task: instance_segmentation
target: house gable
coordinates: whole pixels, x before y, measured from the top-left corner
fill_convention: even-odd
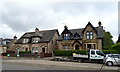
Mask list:
[[[89,21],[88,23],[84,29],[83,29],[82,33],[84,33],[86,30],[86,28],[88,32],[89,31],[94,30],[97,34],[97,30],[96,30],[94,26],[93,28],[93,26]]]

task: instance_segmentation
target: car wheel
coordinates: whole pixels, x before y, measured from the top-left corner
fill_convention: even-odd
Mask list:
[[[108,67],[109,66],[112,66],[114,64],[111,62],[107,62]]]
[[[61,59],[58,59],[58,61],[61,61]]]
[[[55,61],[58,61],[58,59],[55,59]]]
[[[78,62],[81,63],[82,61],[82,59],[79,59]]]

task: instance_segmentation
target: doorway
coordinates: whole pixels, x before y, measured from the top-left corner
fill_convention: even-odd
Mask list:
[[[79,47],[79,45],[76,45],[75,48],[75,50],[80,50]]]
[[[90,49],[92,48],[92,45],[91,44],[87,44],[87,48]]]
[[[28,48],[26,48],[25,51],[28,51]]]
[[[42,48],[42,52],[46,53],[45,52],[45,48]]]

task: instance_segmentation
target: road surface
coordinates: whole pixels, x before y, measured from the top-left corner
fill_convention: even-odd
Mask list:
[[[2,70],[45,70],[47,68],[40,67],[30,66],[22,65],[10,64],[9,64],[5,63],[7,64],[2,64]]]
[[[35,70],[99,70],[102,66],[102,64],[92,63],[84,63],[70,62],[64,62],[60,61],[62,62],[55,61],[41,60],[4,60],[3,59],[2,64],[3,62],[2,69],[8,69],[13,70],[13,69],[17,70],[15,69],[19,70],[17,69],[22,70],[20,69],[26,70],[30,70],[28,69]],[[103,66],[102,70],[117,70],[120,68],[116,66],[109,66],[111,67],[104,65]]]

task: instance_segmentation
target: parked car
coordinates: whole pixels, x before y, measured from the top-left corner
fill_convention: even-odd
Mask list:
[[[104,58],[104,63],[109,66],[116,65],[120,65],[120,54],[106,54],[106,56]]]

